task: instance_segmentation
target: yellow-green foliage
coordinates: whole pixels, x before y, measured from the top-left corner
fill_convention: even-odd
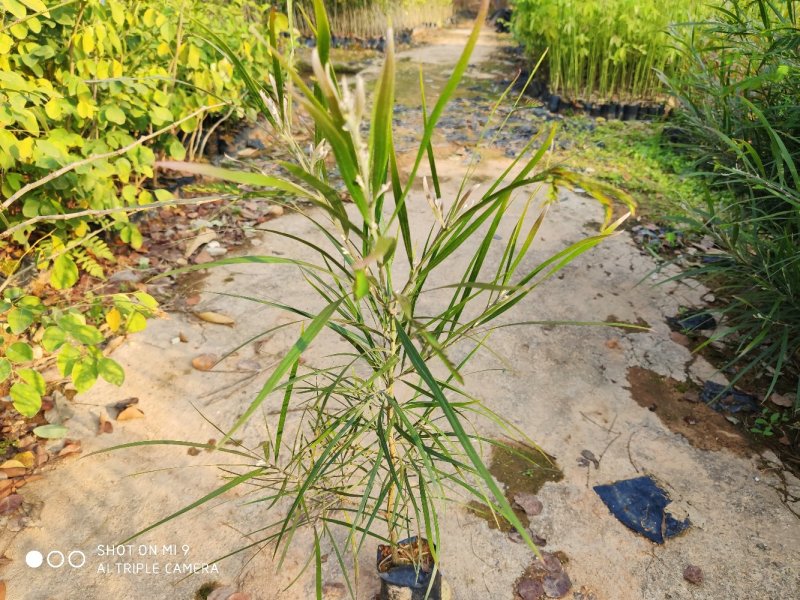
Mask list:
[[[0,203],[0,243],[5,251],[12,240],[19,250],[0,254],[0,334],[0,391],[7,386],[17,411],[30,418],[39,410],[46,385],[39,371],[51,361],[82,392],[100,377],[119,385],[125,376],[120,366],[101,352],[108,335],[141,331],[158,304],[144,292],[106,296],[65,292],[73,306],[64,308],[10,283],[21,273],[30,281],[34,267],[47,273],[35,281],[61,291],[76,285],[82,271],[92,277],[103,277],[103,263],[115,259],[101,235],[111,231],[137,249],[143,237],[124,212],[112,210],[170,198],[168,191],[150,190],[154,159],[161,153],[181,160],[201,146],[209,121],[194,117],[143,145],[134,146],[136,139],[159,131],[207,106],[218,105],[205,116],[216,121],[231,112],[243,117],[245,86],[234,75],[233,64],[204,39],[200,23],[207,24],[259,78],[269,77],[268,50],[255,42],[249,27],[263,28],[270,6],[254,0],[0,0]],[[26,185],[41,180],[60,168],[97,155],[109,154],[132,145],[125,153],[92,161],[51,180],[11,202],[11,197]],[[38,218],[84,211],[113,211],[106,215],[27,223]]]
[[[24,185],[68,163],[125,147],[141,136],[160,129],[204,107],[227,101],[239,104],[245,87],[233,76],[233,65],[202,38],[193,20],[218,26],[217,32],[255,72],[267,76],[267,49],[253,44],[249,25],[263,23],[262,8],[252,1],[143,0],[136,2],[87,0],[64,3],[57,0],[1,0],[0,7],[0,189],[5,199]],[[202,120],[194,117],[149,145],[138,147],[118,157],[95,162],[44,185],[2,213],[0,231],[25,219],[79,209],[109,209],[127,205],[146,204],[160,198],[146,190],[156,152],[164,152],[178,159],[197,146],[202,136]],[[134,247],[142,241],[122,212],[108,221]],[[66,244],[81,221],[62,222],[53,232]],[[17,231],[13,239],[22,244],[36,240],[33,226]],[[228,110],[227,106],[211,111],[212,116]]]
[[[45,305],[37,296],[25,293],[21,288],[7,287],[0,297],[0,313],[3,317],[3,335],[0,344],[0,386],[9,381],[9,392],[14,406],[18,412],[27,417],[32,417],[41,409],[41,397],[46,393],[46,385],[42,372],[48,355],[53,355],[55,364],[61,376],[69,378],[80,393],[92,387],[99,377],[115,385],[121,385],[124,380],[124,371],[118,363],[103,355],[103,345],[108,335],[134,333],[145,328],[147,318],[157,310],[157,302],[147,293],[117,294],[107,297],[87,295],[82,306],[63,309]]]
[[[673,0],[669,2],[654,0],[515,0],[512,27],[513,33],[537,59],[546,49],[548,53],[545,63],[551,90],[573,99],[595,100],[655,98],[662,92],[658,71],[670,72],[677,66],[681,56],[669,39],[668,30],[672,24],[689,22],[706,10],[700,0]]]

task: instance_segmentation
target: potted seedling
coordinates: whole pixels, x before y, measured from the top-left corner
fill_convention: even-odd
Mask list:
[[[305,323],[294,345],[278,363],[249,407],[230,427],[216,449],[252,458],[252,464],[192,506],[197,506],[237,486],[255,486],[269,507],[281,501],[286,508],[272,529],[254,534],[257,544],[289,545],[300,527],[310,528],[320,598],[323,548],[332,549],[342,567],[350,593],[356,595],[345,561],[356,560],[367,537],[378,541],[376,564],[385,597],[447,598],[438,567],[446,550],[438,522],[439,502],[469,496],[485,503],[515,528],[534,552],[539,553],[481,458],[481,445],[504,443],[486,439],[469,423],[486,417],[512,438],[526,437],[471,394],[462,376],[466,364],[486,345],[498,319],[574,259],[612,235],[622,220],[611,221],[613,199],[630,200],[604,185],[559,168],[542,168],[541,163],[553,143],[555,128],[532,139],[502,174],[479,189],[470,186],[446,187],[437,175],[433,138],[439,120],[466,69],[489,4],[485,0],[465,48],[438,100],[428,110],[423,97],[419,145],[405,171],[400,168],[393,141],[395,59],[391,33],[387,37],[386,58],[370,99],[364,82],[339,80],[329,60],[330,32],[322,0],[314,1],[316,44],[312,57],[313,84],[307,83],[292,63],[292,50],[279,48],[280,37],[271,29],[265,42],[274,54],[275,64],[270,86],[259,85],[217,37],[207,34],[239,69],[267,126],[293,158],[282,163],[283,176],[267,175],[255,170],[230,170],[201,164],[164,162],[159,167],[288,193],[298,200],[285,205],[310,221],[318,235],[304,239],[274,228],[269,234],[303,247],[317,258],[294,258],[290,255],[233,257],[198,267],[240,263],[292,265],[320,302],[314,312],[266,298],[252,300],[290,312]],[[601,231],[536,262],[529,252],[551,203],[559,186],[580,186],[605,206],[606,218]],[[277,408],[277,416],[254,451],[225,445],[268,398]],[[301,354],[326,330],[347,345],[318,366],[300,363]],[[297,141],[302,124],[310,124],[311,148]],[[420,300],[432,291],[447,297],[435,306]],[[409,210],[410,201],[430,208],[424,218]],[[507,221],[511,234],[502,240],[496,233]],[[419,176],[424,163],[429,175]]]
[[[627,121],[636,120],[639,114],[640,108],[638,104],[623,104],[621,118],[623,121]]]

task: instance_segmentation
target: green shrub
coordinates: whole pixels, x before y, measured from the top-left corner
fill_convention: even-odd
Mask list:
[[[22,291],[22,286],[41,283],[35,272],[42,271],[49,286],[58,291],[74,287],[82,272],[99,279],[114,258],[107,242],[114,234],[138,250],[143,237],[124,209],[170,199],[170,192],[153,189],[153,165],[157,157],[189,158],[200,151],[209,129],[209,121],[245,115],[245,84],[233,76],[234,66],[208,41],[196,34],[195,22],[214,23],[220,37],[266,83],[269,74],[267,48],[253,44],[249,26],[265,24],[269,7],[252,0],[217,1],[181,0],[123,2],[119,0],[1,0],[0,13],[0,240],[3,244],[0,313],[0,387],[8,386],[17,411],[28,417],[38,412],[44,385],[40,372],[52,361],[80,392],[86,390],[99,376],[120,384],[124,373],[100,351],[108,335],[139,331],[156,308],[155,300],[143,293],[105,297],[62,292],[64,309],[48,290]]]
[[[711,197],[705,209],[696,214],[696,222],[715,239],[717,251],[704,266],[687,274],[705,276],[724,298],[725,327],[715,337],[732,341],[737,352],[733,363],[741,366],[738,376],[765,369],[772,372],[768,396],[783,378],[796,392],[796,409],[800,409],[800,379],[797,374],[800,357],[800,175],[800,28],[797,23],[799,2],[774,3],[766,1],[725,0],[709,21],[698,25],[684,43],[684,54],[689,65],[687,73],[667,79],[680,107],[675,116],[678,132],[676,145],[695,161],[697,169],[720,194]]]
[[[87,295],[84,303],[67,308],[47,306],[37,296],[28,294],[21,288],[9,287],[4,290],[0,299],[0,314],[3,318],[4,335],[0,342],[5,351],[0,358],[0,385],[9,382],[9,392],[15,409],[24,416],[33,417],[40,409],[46,386],[42,372],[49,363],[55,363],[60,375],[71,380],[76,390],[82,392],[91,388],[99,377],[115,385],[121,385],[124,380],[124,370],[116,361],[103,355],[103,347],[108,335],[134,333],[145,328],[146,321],[157,309],[157,302],[147,293],[117,294],[107,297]]]
[[[671,23],[692,20],[703,3],[693,0],[676,0],[666,3],[653,0],[608,0],[600,3],[576,0],[515,0],[512,27],[514,34],[530,53],[537,57],[547,50],[545,65],[550,87],[553,92],[574,99],[593,100],[657,98],[662,94],[657,71],[670,72],[680,67],[681,55],[672,46],[666,31]]]
[[[764,0],[724,0],[711,19],[694,27],[687,35],[676,34],[677,45],[682,48],[687,67],[684,72],[667,78],[671,93],[678,99],[681,110],[675,114],[675,123],[684,137],[682,146],[693,156],[703,171],[717,176],[712,178],[714,183],[747,193],[752,187],[746,172],[777,183],[784,188],[797,189],[800,185],[797,165],[800,154],[800,29],[796,21],[800,3],[793,0],[774,6]],[[783,203],[764,200],[780,210]]]
[[[221,101],[240,103],[244,88],[233,76],[233,66],[210,43],[192,33],[192,19],[218,24],[221,37],[236,48],[242,58],[264,77],[268,74],[266,49],[252,44],[248,28],[250,22],[262,22],[257,4],[244,0],[231,3],[188,1],[122,3],[117,0],[82,0],[64,4],[53,0],[3,0],[0,36],[0,175],[3,197],[9,198],[25,184],[41,178],[59,167],[93,155],[108,153],[132,145],[138,136],[152,133],[211,105],[210,115],[229,110]],[[168,133],[118,156],[94,162],[45,184],[2,211],[4,229],[32,217],[60,214],[77,209],[101,210],[148,203],[169,196],[164,191],[157,195],[147,189],[156,153],[181,158],[196,151],[202,140],[204,124],[199,115],[182,122],[173,133]],[[86,232],[86,223],[105,222],[136,248],[142,239],[123,211],[101,219],[89,217],[67,220],[45,227],[58,241],[53,246],[66,245]],[[22,245],[37,242],[43,226],[34,224],[15,231],[13,240]],[[39,259],[51,257],[43,246]]]
[[[245,298],[290,313],[305,322],[293,347],[281,358],[248,408],[238,417],[216,449],[236,454],[241,469],[226,472],[226,483],[146,531],[239,486],[255,492],[254,502],[287,511],[249,534],[249,547],[292,544],[297,527],[313,528],[318,598],[322,598],[322,548],[329,543],[355,598],[347,562],[356,560],[367,536],[387,543],[394,566],[403,562],[403,537],[426,536],[436,565],[442,548],[438,520],[440,502],[466,495],[486,503],[516,528],[529,546],[536,548],[480,456],[480,447],[491,443],[507,449],[507,443],[483,437],[472,420],[486,419],[509,436],[525,437],[467,390],[462,374],[471,358],[485,346],[492,331],[515,324],[506,320],[519,303],[573,260],[610,237],[628,215],[613,222],[613,205],[617,199],[633,208],[628,196],[577,174],[543,164],[557,128],[539,132],[504,170],[477,191],[467,166],[459,188],[442,189],[433,148],[440,117],[465,72],[489,5],[486,0],[463,52],[441,94],[424,114],[415,157],[401,172],[394,146],[395,57],[390,36],[384,63],[370,102],[360,78],[354,86],[337,77],[330,61],[330,29],[321,0],[315,0],[315,12],[320,34],[311,58],[316,84],[310,88],[286,54],[279,57],[297,93],[263,116],[278,138],[296,140],[298,122],[319,139],[316,147],[288,143],[283,177],[176,161],[163,161],[161,167],[218,178],[249,186],[287,191],[319,209],[312,211],[287,203],[319,235],[299,237],[275,229],[270,232],[311,257],[300,259],[291,251],[275,256],[245,256],[208,263],[202,268],[238,263],[293,266],[323,308],[317,313],[265,298]],[[549,257],[533,251],[535,240],[560,185],[580,185],[606,208],[606,220],[596,234],[584,237]],[[280,405],[279,417],[263,426],[262,441],[252,450],[226,445],[231,436],[255,415],[268,397]],[[347,344],[313,365],[301,363],[301,354],[326,330]],[[408,205],[424,164],[431,170],[416,201],[426,197],[431,213],[412,222]],[[432,291],[444,295],[440,304],[426,301]],[[421,557],[408,553],[408,561],[420,566]],[[334,170],[340,175],[341,188],[329,176]],[[302,113],[309,118],[293,120],[288,115]]]

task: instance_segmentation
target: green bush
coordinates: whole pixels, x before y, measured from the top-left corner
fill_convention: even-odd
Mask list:
[[[270,7],[252,0],[220,1],[179,0],[124,2],[117,0],[0,0],[0,240],[4,250],[0,270],[7,280],[0,285],[0,327],[4,328],[0,349],[0,385],[9,385],[16,408],[27,417],[36,414],[44,388],[39,370],[55,352],[62,377],[70,377],[79,392],[89,388],[98,375],[121,384],[122,370],[100,352],[108,335],[138,331],[155,308],[153,299],[142,293],[104,297],[64,293],[65,303],[80,302],[68,310],[57,303],[41,301],[53,291],[22,292],[22,286],[40,282],[35,271],[43,272],[50,287],[63,291],[76,285],[82,272],[100,279],[114,258],[107,242],[114,234],[138,250],[143,237],[124,209],[170,199],[170,192],[153,189],[153,165],[157,157],[190,158],[200,150],[211,127],[222,118],[245,116],[245,86],[234,74],[234,67],[202,33],[196,23],[213,23],[219,37],[236,50],[238,57],[266,83],[269,75],[267,47],[254,43],[249,27],[265,25]]]
[[[233,66],[208,42],[192,33],[192,18],[226,28],[219,34],[262,74],[267,74],[266,49],[253,45],[247,29],[252,17],[260,14],[256,3],[245,0],[230,3],[212,2],[144,1],[131,4],[112,0],[80,0],[65,4],[51,0],[3,0],[0,38],[0,176],[5,199],[25,185],[69,163],[94,155],[107,153],[131,145],[138,136],[152,133],[205,107],[216,106],[211,115],[229,109],[221,101],[239,102],[244,87],[233,76]],[[154,194],[147,190],[155,154],[166,153],[179,159],[198,148],[204,126],[200,116],[184,120],[176,130],[118,156],[96,161],[46,184],[3,210],[3,226],[7,228],[32,217],[58,214],[77,209],[100,210],[152,202]],[[85,232],[84,223],[99,220],[87,218],[59,222],[52,235],[63,245]],[[139,234],[122,211],[105,219],[135,248],[141,243]],[[24,245],[38,238],[35,224],[15,231],[14,240]]]
[[[800,153],[800,30],[797,23],[798,2],[791,0],[776,6],[763,0],[724,0],[711,19],[694,27],[687,35],[676,35],[676,45],[682,48],[687,67],[683,73],[668,77],[671,92],[679,101],[681,110],[676,113],[675,121],[685,137],[683,146],[694,156],[703,171],[715,174],[714,183],[748,193],[752,183],[743,173],[749,173],[791,189],[800,187],[796,164]],[[783,203],[769,201],[780,210]]]
[[[690,67],[685,74],[667,79],[681,107],[675,114],[676,145],[694,160],[697,169],[717,192],[695,219],[716,241],[716,252],[704,266],[687,274],[705,276],[725,299],[725,327],[714,337],[732,341],[737,349],[734,364],[741,366],[737,377],[766,368],[771,374],[770,395],[782,378],[796,391],[796,408],[800,410],[800,379],[797,374],[800,355],[800,160],[800,30],[797,23],[799,1],[776,3],[765,1],[724,0],[710,20],[697,26],[684,42],[684,55]]]
[[[667,3],[650,0],[609,0],[602,2],[589,2],[577,0],[515,0],[512,27],[514,34],[532,55],[537,57],[546,51],[545,70],[552,91],[572,99],[597,100],[651,99],[661,96],[661,85],[656,71],[670,72],[680,67],[681,55],[671,45],[667,32],[669,24],[693,20],[702,4],[696,0],[677,0]]]
[[[315,314],[297,306],[255,296],[244,299],[292,313],[304,322],[295,343],[276,364],[260,391],[219,443],[199,446],[237,455],[237,468],[226,473],[226,482],[197,501],[140,532],[146,532],[235,488],[253,490],[265,510],[285,510],[278,519],[265,514],[257,531],[248,533],[250,547],[276,544],[275,553],[285,553],[300,527],[313,531],[317,599],[322,599],[323,548],[338,561],[351,596],[355,598],[350,559],[355,573],[367,536],[385,542],[383,567],[410,564],[427,571],[437,568],[443,548],[438,519],[442,502],[472,496],[509,522],[534,551],[534,542],[481,458],[481,449],[492,444],[518,454],[508,443],[483,436],[476,423],[484,419],[512,439],[526,436],[475,397],[462,377],[471,358],[487,346],[491,332],[517,323],[506,320],[528,295],[544,291],[541,285],[575,259],[611,237],[627,216],[613,220],[615,202],[634,208],[628,195],[573,172],[543,165],[557,128],[540,131],[505,169],[478,191],[467,165],[459,185],[447,191],[439,177],[433,145],[446,107],[465,73],[490,2],[485,1],[463,51],[443,89],[424,116],[414,157],[401,172],[394,144],[396,58],[390,37],[382,69],[369,100],[360,77],[353,86],[337,76],[330,61],[331,29],[321,0],[314,2],[319,41],[311,56],[315,85],[310,88],[288,54],[281,56],[286,81],[293,81],[296,93],[263,116],[278,139],[297,139],[297,121],[319,140],[315,148],[288,143],[283,177],[177,161],[163,161],[160,167],[217,178],[248,186],[286,192],[319,209],[311,212],[292,202],[285,205],[320,235],[299,237],[279,231],[269,232],[296,248],[277,255],[245,256],[187,267],[186,271],[235,263],[296,268],[321,310]],[[605,221],[597,233],[583,237],[549,257],[534,250],[540,228],[562,185],[579,185],[605,208]],[[280,403],[279,415],[261,428],[262,441],[254,451],[226,444],[236,431],[256,415],[266,400]],[[345,343],[315,365],[303,364],[302,354],[326,331]],[[412,218],[407,204],[425,166],[431,169],[422,186],[431,212],[424,218]],[[413,535],[426,538],[430,552],[417,551],[402,540]],[[426,302],[432,292],[445,294],[441,301]],[[184,447],[195,442],[161,441]],[[343,190],[329,175],[337,171]],[[420,94],[425,98],[424,77],[420,77]]]
[[[40,409],[46,386],[42,372],[49,362],[55,362],[59,375],[70,379],[78,392],[87,391],[100,376],[111,384],[122,385],[125,376],[122,367],[114,360],[103,355],[103,345],[109,335],[131,333],[144,329],[147,318],[153,315],[157,308],[157,302],[147,293],[117,294],[107,297],[88,295],[82,304],[67,308],[48,306],[37,296],[28,294],[21,288],[7,287],[0,298],[0,312],[6,321],[3,325],[5,336],[0,342],[4,350],[0,360],[0,385],[9,382],[9,392],[15,409],[24,416],[33,417]],[[46,361],[47,355],[56,355],[54,361]]]

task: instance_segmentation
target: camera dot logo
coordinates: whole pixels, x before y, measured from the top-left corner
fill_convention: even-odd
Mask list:
[[[74,568],[79,568],[83,567],[86,561],[86,557],[84,553],[77,550],[72,550],[68,555],[67,559],[70,566]]]
[[[62,567],[66,564],[73,568],[80,568],[84,566],[86,562],[86,555],[82,552],[78,550],[72,550],[65,555],[62,551],[54,550],[48,553],[46,557],[46,562],[49,567],[57,569]],[[25,559],[26,565],[31,568],[39,568],[45,563],[45,557],[39,550],[31,550],[26,554]]]
[[[40,567],[43,563],[44,558],[41,552],[35,550],[31,550],[26,554],[25,561],[28,567],[32,568],[36,568]]]

